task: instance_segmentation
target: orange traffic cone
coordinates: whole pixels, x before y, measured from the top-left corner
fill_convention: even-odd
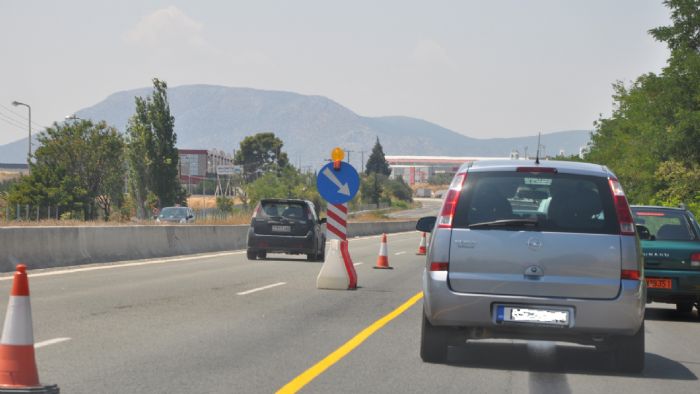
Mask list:
[[[17,265],[5,319],[3,331],[0,341],[0,393],[59,393],[59,389],[56,385],[48,386],[42,386],[39,382],[34,350],[34,343],[28,280],[24,264]]]
[[[389,266],[388,256],[387,239],[386,234],[383,234],[380,246],[379,254],[376,265],[376,266],[372,268],[379,269],[392,269],[394,268]]]
[[[422,236],[417,253],[415,254],[418,255],[426,255],[427,251],[426,250],[426,233],[424,232],[423,231]]]

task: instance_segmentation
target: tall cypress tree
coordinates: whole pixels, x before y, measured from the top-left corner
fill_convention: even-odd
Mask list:
[[[376,142],[368,159],[365,172],[368,175],[375,173],[387,176],[391,174],[391,169],[388,162],[386,161],[382,146],[379,141],[377,136]]]
[[[139,97],[135,98],[136,112],[129,121],[127,129],[128,143],[127,157],[129,162],[131,192],[136,204],[138,217],[143,218],[147,216],[146,200],[149,194],[156,195],[158,207],[169,206],[180,202],[184,197],[178,178],[179,155],[176,146],[177,136],[174,130],[174,117],[171,115],[167,95],[167,83],[154,77],[153,82],[154,91],[151,96],[144,98]]]

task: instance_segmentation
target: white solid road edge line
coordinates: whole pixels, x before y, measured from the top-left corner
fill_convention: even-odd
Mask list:
[[[171,258],[141,261],[126,263],[95,263],[98,264],[108,264],[86,267],[45,272],[31,273],[27,276],[31,278],[37,277],[61,275],[79,272],[93,271],[110,269],[127,267],[151,265],[162,264],[174,262],[194,260],[218,257],[245,253],[245,250],[238,250],[240,251],[226,252],[219,252],[210,254]],[[1,277],[0,281],[8,281],[13,279],[13,276]]]
[[[274,284],[273,284],[253,289],[237,293],[237,295],[246,295],[260,291],[279,286],[284,285],[287,283],[285,282],[279,282]]]
[[[39,348],[52,345],[71,340],[71,338],[65,337],[61,338],[56,338],[36,343],[35,342],[34,348]]]

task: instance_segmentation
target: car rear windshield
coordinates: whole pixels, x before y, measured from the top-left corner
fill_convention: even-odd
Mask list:
[[[519,230],[528,229],[536,231],[610,234],[619,234],[619,228],[609,184],[607,178],[591,176],[555,173],[501,172],[476,172],[469,173],[455,212],[454,227],[459,228]]]
[[[636,225],[640,225],[645,227],[649,230],[650,240],[690,241],[696,239],[696,237],[683,211],[672,210],[654,209],[639,207],[634,207],[632,210],[634,220]]]
[[[261,218],[270,217],[281,217],[289,219],[307,219],[307,212],[305,204],[298,202],[261,201],[258,211],[257,217]]]

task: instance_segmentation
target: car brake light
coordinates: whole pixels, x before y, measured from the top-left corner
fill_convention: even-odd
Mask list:
[[[430,271],[448,271],[449,266],[449,262],[432,262],[430,265]]]
[[[691,267],[695,267],[700,268],[700,253],[695,253],[691,255]]]
[[[635,235],[635,227],[629,205],[623,190],[617,179],[609,178],[609,184],[613,195],[615,207],[620,227],[620,231],[622,235]]]
[[[557,169],[556,168],[546,167],[517,167],[516,172],[538,173],[557,173]]]
[[[456,175],[452,182],[444,200],[440,215],[438,218],[438,228],[451,228],[454,215],[459,197],[463,186],[467,178],[467,173],[461,173]]]
[[[640,278],[640,271],[638,270],[621,270],[621,279],[635,280],[639,280]]]

